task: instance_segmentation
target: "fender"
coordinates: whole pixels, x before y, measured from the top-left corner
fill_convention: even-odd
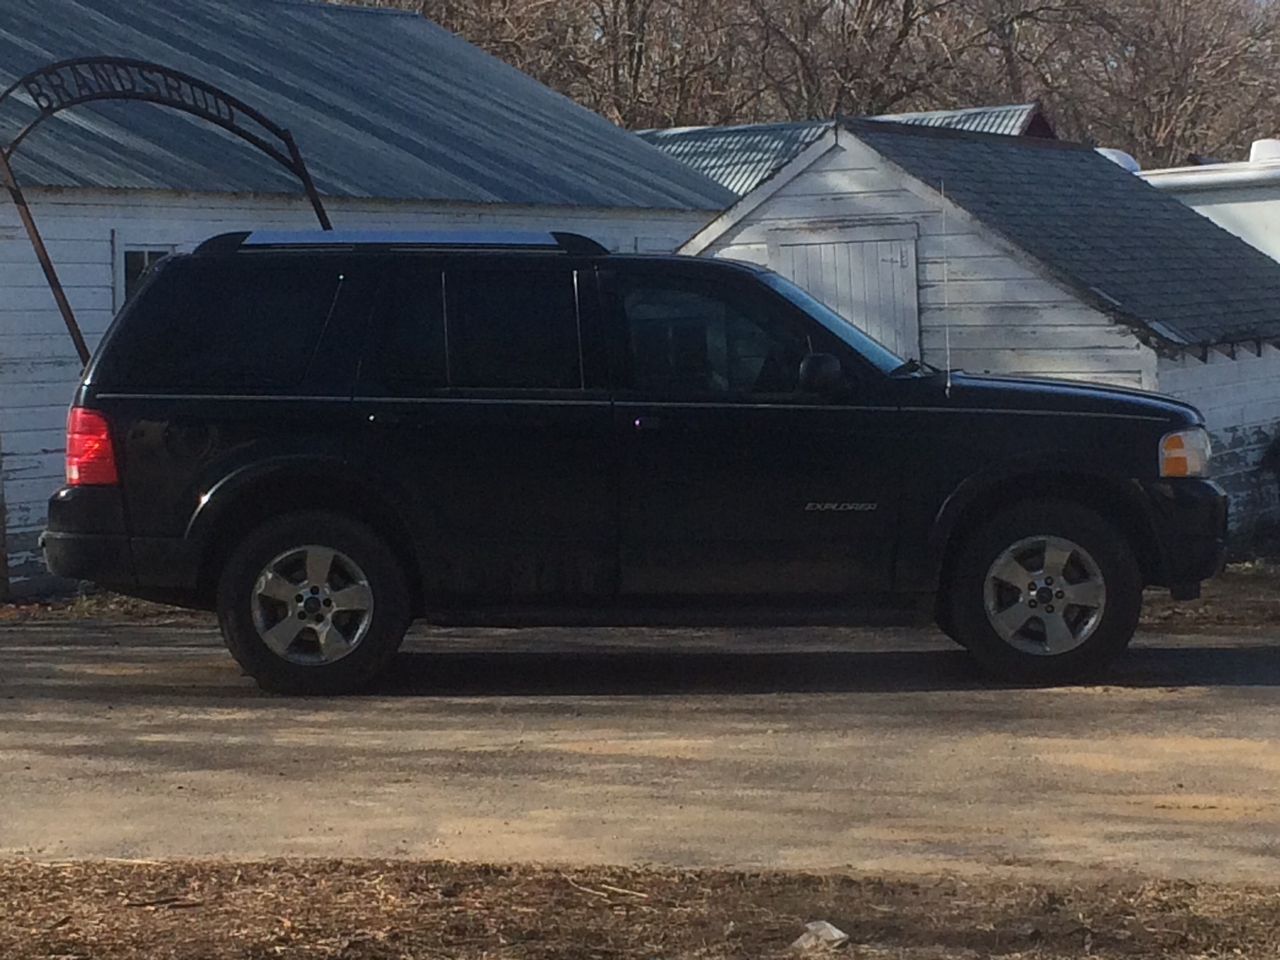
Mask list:
[[[930,589],[936,589],[949,542],[969,508],[984,495],[996,487],[1022,478],[1039,483],[1056,481],[1065,484],[1087,483],[1090,493],[1106,492],[1119,498],[1139,515],[1143,524],[1150,530],[1150,508],[1136,480],[1122,472],[1099,470],[1089,465],[1076,462],[1064,470],[1064,463],[1070,463],[1070,458],[1051,450],[991,465],[971,475],[959,483],[942,503],[932,519],[927,538],[926,556],[914,558],[927,561]],[[903,585],[910,589],[916,585]]]
[[[420,512],[413,508],[409,495],[366,470],[358,470],[346,460],[334,454],[287,453],[243,464],[226,473],[197,498],[197,504],[184,533],[185,538],[202,544],[206,542],[225,516],[247,496],[252,496],[254,489],[288,478],[317,483],[336,488],[346,486],[360,489],[363,500],[381,504],[408,523]]]

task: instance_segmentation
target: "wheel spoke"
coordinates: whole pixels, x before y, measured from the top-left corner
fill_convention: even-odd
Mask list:
[[[1043,563],[1042,569],[1044,574],[1059,579],[1063,577],[1065,569],[1071,558],[1073,551],[1072,546],[1054,538],[1045,539]]]
[[[305,562],[307,579],[312,586],[319,586],[328,582],[335,554],[334,549],[318,546],[307,547]]]
[[[1066,584],[1062,588],[1064,595],[1064,605],[1076,605],[1091,609],[1098,609],[1105,600],[1105,587],[1100,581],[1088,580],[1077,584]]]
[[[334,611],[365,611],[371,607],[372,598],[368,585],[364,583],[356,583],[334,592],[331,596]]]
[[[991,618],[993,624],[1005,640],[1014,636],[1026,625],[1031,615],[1025,606],[1020,603],[1015,603],[1004,610],[993,614]]]
[[[997,562],[992,568],[989,575],[993,578],[1015,587],[1020,591],[1023,590],[1030,577],[1030,572],[1026,570],[1013,554],[1006,553],[999,558]]]
[[[286,655],[292,644],[306,624],[292,617],[282,620],[274,626],[261,634],[264,641],[271,650],[282,657]]]
[[[273,571],[268,571],[259,580],[257,591],[258,595],[286,603],[290,602],[298,594],[298,588],[281,575]]]
[[[318,638],[321,657],[326,661],[332,661],[340,658],[350,651],[350,644],[338,629],[331,622],[327,622],[322,625],[317,625],[315,629]]]
[[[1055,653],[1071,649],[1075,644],[1075,637],[1065,621],[1060,615],[1047,615],[1041,619],[1045,629],[1047,653]]]

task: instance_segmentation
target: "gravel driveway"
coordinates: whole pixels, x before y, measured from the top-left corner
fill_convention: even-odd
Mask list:
[[[327,701],[262,695],[235,667],[212,629],[202,624],[10,623],[0,628],[0,854],[38,858],[331,856],[449,858],[473,861],[701,865],[907,872],[1092,873],[1137,870],[1153,876],[1271,881],[1280,860],[1280,629],[1193,636],[1143,635],[1108,685],[1041,690],[991,687],[974,674],[965,655],[933,632],[906,629],[632,630],[422,630],[413,636],[392,680],[369,696]]]

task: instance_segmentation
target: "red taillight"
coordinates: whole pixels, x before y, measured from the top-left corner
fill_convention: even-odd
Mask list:
[[[66,481],[69,486],[102,485],[117,485],[119,478],[109,424],[99,412],[73,406],[68,418],[66,456]]]

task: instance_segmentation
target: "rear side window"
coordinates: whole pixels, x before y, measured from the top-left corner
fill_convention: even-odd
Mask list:
[[[582,387],[578,317],[574,270],[552,265],[496,269],[467,267],[445,271],[450,384],[459,387],[523,389],[578,389]]]
[[[360,376],[360,391],[371,395],[402,398],[418,397],[447,385],[447,369],[442,282],[439,266],[411,262],[395,265],[385,278]]]
[[[304,383],[315,359],[322,332],[351,288],[342,264],[335,259],[280,257],[256,259],[245,257],[210,258],[191,257],[168,261],[120,319],[117,330],[112,334],[99,383],[111,389],[268,394],[294,389]]]

